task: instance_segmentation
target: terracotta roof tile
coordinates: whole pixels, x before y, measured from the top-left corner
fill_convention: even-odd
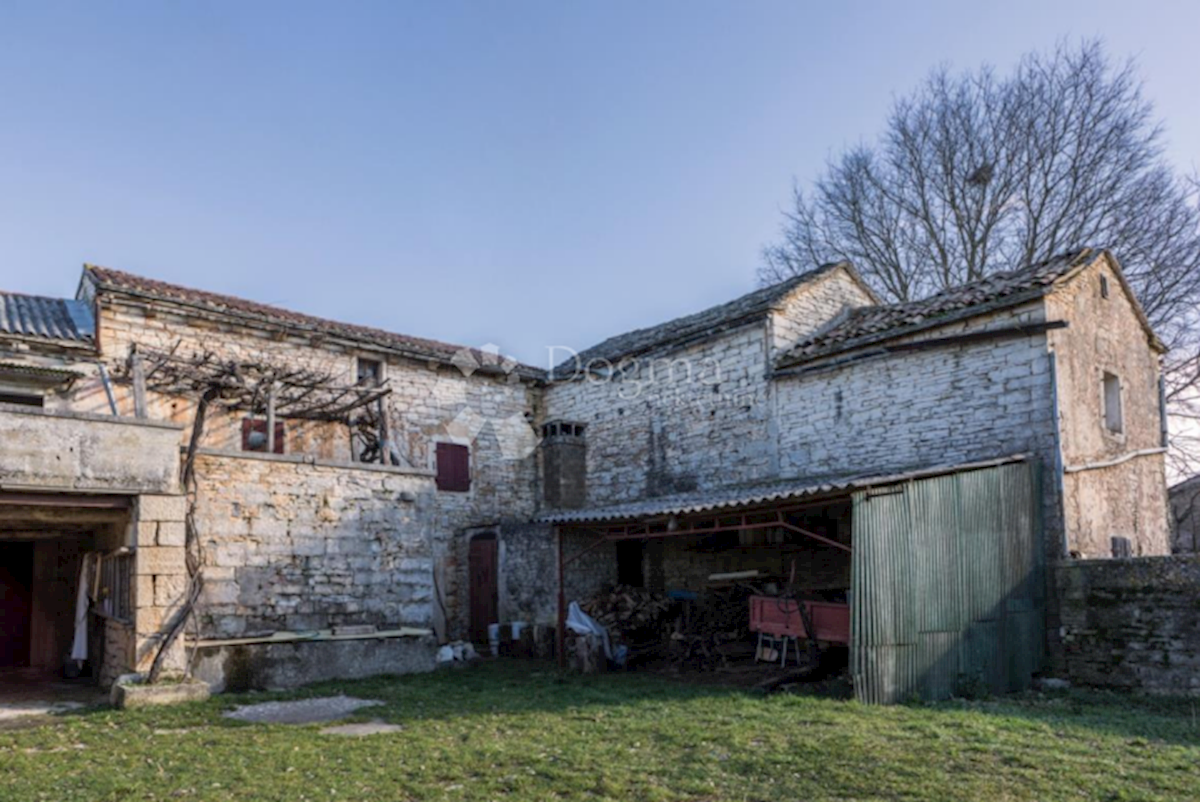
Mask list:
[[[1083,248],[1019,269],[995,273],[977,281],[955,287],[921,300],[853,309],[829,328],[798,344],[779,358],[776,367],[784,367],[835,354],[975,314],[982,308],[1004,308],[1044,294],[1057,281],[1078,267],[1091,261],[1099,252],[1089,248]]]
[[[105,267],[87,265],[84,270],[92,279],[98,291],[130,294],[155,300],[177,303],[239,318],[273,328],[298,329],[360,342],[396,351],[410,357],[457,365],[469,355],[474,361],[473,370],[492,374],[514,372],[524,378],[541,379],[545,372],[534,367],[499,358],[495,354],[429,339],[400,334],[360,325],[339,322],[235,297],[180,286]]]

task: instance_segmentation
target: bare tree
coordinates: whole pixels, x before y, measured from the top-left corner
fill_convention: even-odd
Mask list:
[[[760,278],[768,283],[838,258],[851,260],[884,298],[900,301],[917,298],[997,271],[1035,262],[1081,245],[1107,246],[1117,255],[1151,322],[1172,351],[1168,359],[1168,401],[1182,413],[1184,400],[1193,399],[1200,422],[1200,337],[1197,333],[1197,305],[1200,300],[1200,185],[1173,172],[1162,153],[1163,132],[1131,63],[1113,64],[1098,41],[1075,46],[1061,44],[1050,53],[1026,55],[1009,76],[985,67],[962,75],[938,68],[911,94],[895,102],[878,142],[853,148],[831,161],[809,190],[795,189],[779,242],[766,248]],[[1199,436],[1191,457],[1200,458]]]

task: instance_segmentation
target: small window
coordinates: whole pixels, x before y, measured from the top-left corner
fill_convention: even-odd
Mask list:
[[[379,386],[382,382],[382,363],[377,360],[362,358],[357,359],[357,384],[363,386]]]
[[[1104,275],[1100,275],[1099,280],[1101,298],[1107,299],[1109,296],[1109,288],[1107,276]]]
[[[242,450],[250,452],[268,452],[267,422],[265,419],[244,418],[242,422]],[[285,435],[284,425],[282,421],[275,421],[274,453],[279,454],[285,453],[284,445]]]
[[[1103,397],[1105,425],[1108,431],[1115,434],[1123,432],[1123,421],[1120,379],[1115,375],[1105,372],[1103,378]]]
[[[470,490],[470,452],[467,446],[449,443],[436,443],[436,485],[438,490],[450,492],[466,492]]]
[[[1130,538],[1122,536],[1113,536],[1111,539],[1111,553],[1113,558],[1118,559],[1127,559],[1132,557],[1132,543]]]
[[[553,421],[543,425],[542,429],[543,437],[565,437],[582,438],[584,435],[586,424],[574,422],[562,421]]]
[[[44,399],[41,395],[1,392],[0,393],[0,403],[34,407],[40,408],[44,407]]]

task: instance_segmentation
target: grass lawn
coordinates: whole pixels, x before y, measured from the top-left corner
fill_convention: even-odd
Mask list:
[[[493,799],[792,800],[1200,800],[1200,701],[1143,699],[1097,694],[1029,695],[994,701],[883,708],[801,696],[762,697],[741,691],[685,684],[643,675],[563,676],[537,664],[501,664],[420,676],[327,684],[290,694],[223,696],[201,704],[127,712],[100,710],[63,717],[45,726],[0,732],[0,800],[256,800],[489,800]],[[403,725],[404,731],[353,738],[319,734],[322,726],[248,725],[219,715],[236,703],[329,694],[333,691],[387,702],[351,720],[379,719]]]

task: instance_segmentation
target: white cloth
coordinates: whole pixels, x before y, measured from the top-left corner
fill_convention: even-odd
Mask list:
[[[81,562],[78,586],[75,619],[74,638],[70,656],[72,660],[85,661],[88,656],[88,625],[90,574],[93,553],[85,553]]]
[[[569,630],[578,634],[592,634],[600,636],[606,658],[613,659],[613,653],[606,628],[601,625],[589,616],[582,610],[577,602],[571,602],[568,609],[566,625]]]

